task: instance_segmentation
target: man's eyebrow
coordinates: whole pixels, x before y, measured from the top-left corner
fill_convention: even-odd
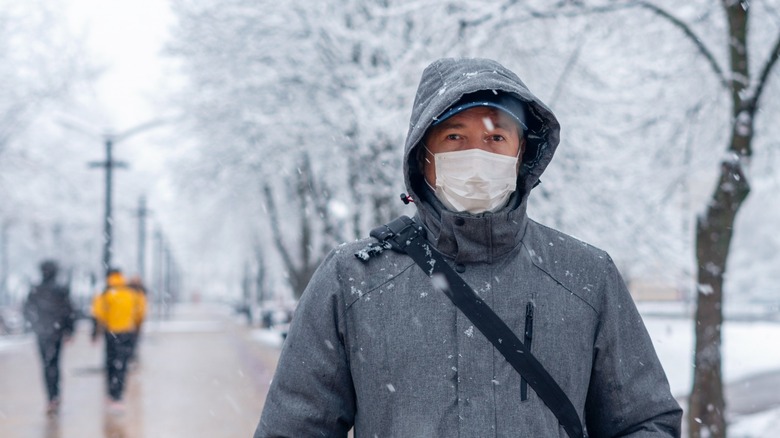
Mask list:
[[[438,126],[439,129],[456,129],[461,128],[465,126],[464,123],[450,120],[446,120],[442,122]]]

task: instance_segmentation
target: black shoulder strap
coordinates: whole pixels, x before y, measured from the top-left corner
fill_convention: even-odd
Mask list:
[[[371,236],[379,240],[382,246],[372,247],[380,251],[389,245],[394,250],[408,254],[433,281],[434,287],[441,290],[485,336],[523,378],[525,378],[540,398],[555,415],[561,425],[571,438],[585,438],[582,425],[575,408],[565,393],[541,364],[503,321],[448,264],[441,255],[426,241],[423,228],[408,217],[403,216],[385,225],[372,231]]]

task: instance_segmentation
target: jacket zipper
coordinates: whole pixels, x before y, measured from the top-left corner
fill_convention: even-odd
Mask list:
[[[532,302],[528,302],[526,309],[525,321],[524,342],[525,349],[530,352],[531,348],[532,339],[533,333],[533,324],[534,306]],[[526,401],[528,398],[528,386],[527,381],[523,378],[521,378],[521,401]]]

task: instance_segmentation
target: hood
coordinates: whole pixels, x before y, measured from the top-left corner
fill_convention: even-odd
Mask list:
[[[416,159],[416,149],[427,131],[437,118],[466,94],[487,90],[506,92],[526,103],[526,148],[518,178],[517,193],[507,207],[513,210],[524,202],[533,187],[538,183],[540,176],[551,160],[559,141],[560,125],[551,110],[530,92],[518,76],[495,61],[484,59],[460,59],[448,58],[438,60],[426,68],[422,75],[415,99],[405,146],[404,161],[405,184],[413,199],[418,200],[424,192],[422,174]]]
[[[51,260],[46,260],[41,263],[40,267],[42,275],[42,282],[53,282],[56,278],[58,271],[58,265],[55,261]]]
[[[111,272],[108,276],[106,282],[108,287],[116,287],[125,286],[126,282],[124,276],[119,272]]]

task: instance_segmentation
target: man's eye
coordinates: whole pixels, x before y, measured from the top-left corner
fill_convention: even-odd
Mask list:
[[[449,134],[445,137],[449,140],[458,140],[460,139],[460,135],[456,134]]]
[[[491,135],[489,138],[490,141],[496,142],[500,142],[505,140],[504,136],[495,134],[497,135]]]

